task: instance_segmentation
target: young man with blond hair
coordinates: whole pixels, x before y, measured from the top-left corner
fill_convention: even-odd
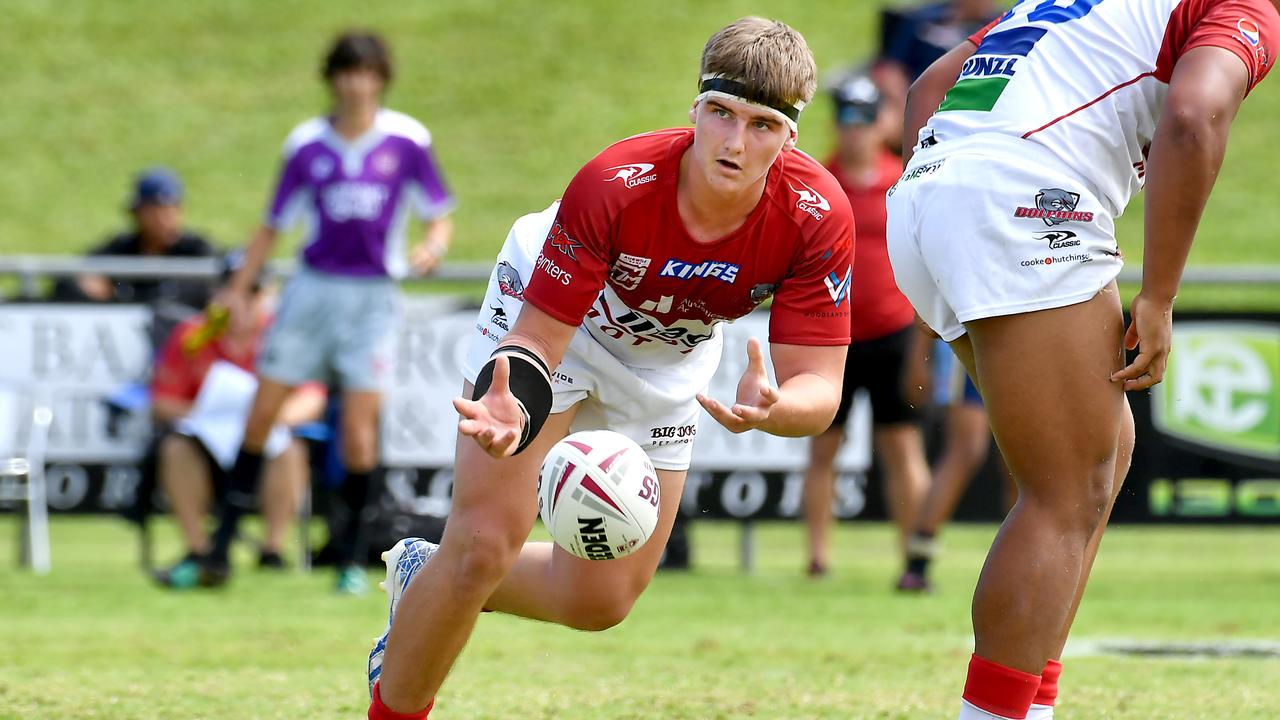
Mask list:
[[[370,719],[424,718],[483,609],[589,630],[604,630],[624,619],[654,574],[672,526],[691,455],[692,437],[673,444],[654,430],[697,424],[700,407],[734,433],[754,429],[791,437],[824,431],[836,410],[850,325],[848,299],[854,222],[845,194],[823,166],[795,148],[798,116],[815,91],[815,63],[800,33],[779,22],[746,17],[717,32],[704,48],[698,93],[688,114],[694,128],[663,130],[628,138],[608,148],[580,170],[559,201],[545,211],[517,220],[501,251],[465,368],[468,381],[455,405],[461,416],[452,509],[441,545],[404,539],[387,555],[392,624],[369,655]],[[547,450],[571,430],[603,426],[629,436],[644,448],[658,471],[662,497],[658,527],[647,544],[628,557],[606,561],[584,561],[551,544],[525,542],[537,514],[536,490],[540,464]],[[704,394],[721,357],[722,323],[744,316],[772,295],[770,339],[777,386],[770,384],[758,339],[748,343],[748,366],[731,407]],[[506,318],[491,316],[492,307],[503,307]]]

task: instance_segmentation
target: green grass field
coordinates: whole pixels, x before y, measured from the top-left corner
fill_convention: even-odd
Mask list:
[[[169,163],[183,174],[189,185],[189,219],[222,244],[241,244],[263,211],[284,136],[296,123],[325,109],[326,95],[316,76],[321,54],[335,31],[354,24],[385,32],[394,47],[399,76],[388,95],[388,105],[419,117],[432,129],[445,170],[460,200],[455,259],[490,261],[515,216],[543,208],[558,196],[574,171],[608,143],[637,132],[686,123],[701,45],[710,33],[733,18],[753,13],[782,18],[806,34],[824,74],[874,53],[878,2],[710,0],[655,4],[567,0],[555,3],[487,0],[410,3],[370,0],[353,5],[291,1],[205,0],[165,4],[128,0],[15,0],[5,4],[5,42],[0,44],[0,63],[8,69],[6,113],[0,113],[0,144],[6,148],[5,170],[0,175],[0,253],[73,253],[87,248],[124,221],[120,209],[132,172],[151,163]],[[1280,253],[1272,239],[1280,222],[1280,204],[1273,201],[1275,117],[1280,109],[1280,83],[1273,78],[1254,92],[1237,124],[1225,170],[1204,221],[1192,264],[1277,264]],[[1188,289],[1184,304],[1280,307],[1280,290]],[[831,145],[828,101],[822,96],[802,124],[800,147],[823,158]],[[1121,242],[1131,262],[1141,262],[1141,206],[1134,206],[1119,224]],[[279,253],[292,254],[293,242],[284,242]]]
[[[630,618],[614,630],[593,635],[501,616],[485,616],[432,716],[441,720],[494,718],[707,719],[770,718],[910,719],[955,717],[970,645],[969,596],[994,526],[958,526],[948,532],[938,574],[940,592],[928,597],[898,597],[888,590],[896,571],[888,526],[862,523],[839,529],[835,574],[817,583],[801,577],[801,528],[794,524],[764,524],[757,529],[758,569],[750,576],[736,569],[736,525],[706,523],[693,525],[694,572],[659,575]],[[12,567],[14,520],[0,520],[0,639],[0,719],[303,718],[362,718],[366,703],[362,669],[370,638],[379,633],[385,610],[381,594],[355,599],[333,595],[329,573],[272,575],[245,569],[224,592],[175,594],[151,588],[136,568],[132,531],[115,519],[55,519],[53,574],[40,579]],[[1104,547],[1065,662],[1060,718],[1118,719],[1264,719],[1280,714],[1280,659],[1180,659],[1102,655],[1089,651],[1089,642],[1119,638],[1148,641],[1278,640],[1275,601],[1280,575],[1273,562],[1280,529],[1136,528],[1114,528]],[[162,523],[162,554],[177,550],[167,522]]]

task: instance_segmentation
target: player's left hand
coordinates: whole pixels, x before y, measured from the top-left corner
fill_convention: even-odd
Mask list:
[[[438,267],[444,258],[445,250],[440,243],[424,241],[415,246],[411,251],[409,260],[412,271],[419,276],[428,274]]]
[[[1111,376],[1112,382],[1122,382],[1124,391],[1146,390],[1163,380],[1172,343],[1172,301],[1147,299],[1140,292],[1131,303],[1131,323],[1124,337],[1125,347],[1130,350],[1137,348],[1140,352],[1131,364]]]
[[[739,433],[762,426],[768,420],[772,407],[779,401],[779,390],[770,383],[765,365],[763,351],[759,339],[750,338],[747,345],[748,365],[738,385],[736,403],[730,408],[705,394],[698,394],[697,399],[702,406],[714,419],[731,432]]]

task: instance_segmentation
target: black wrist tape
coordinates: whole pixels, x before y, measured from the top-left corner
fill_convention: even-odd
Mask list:
[[[525,417],[521,439],[514,454],[520,453],[531,444],[544,424],[552,409],[552,390],[549,369],[539,356],[531,350],[518,345],[506,345],[495,350],[490,359],[477,376],[472,397],[473,401],[483,397],[491,385],[497,357],[506,355],[509,365],[509,386]]]

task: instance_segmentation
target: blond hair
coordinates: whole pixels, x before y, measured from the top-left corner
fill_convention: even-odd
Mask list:
[[[701,62],[700,78],[714,73],[741,81],[757,96],[754,100],[770,106],[805,104],[812,100],[816,87],[816,62],[802,35],[784,23],[751,15],[735,21],[712,35],[704,47]]]

